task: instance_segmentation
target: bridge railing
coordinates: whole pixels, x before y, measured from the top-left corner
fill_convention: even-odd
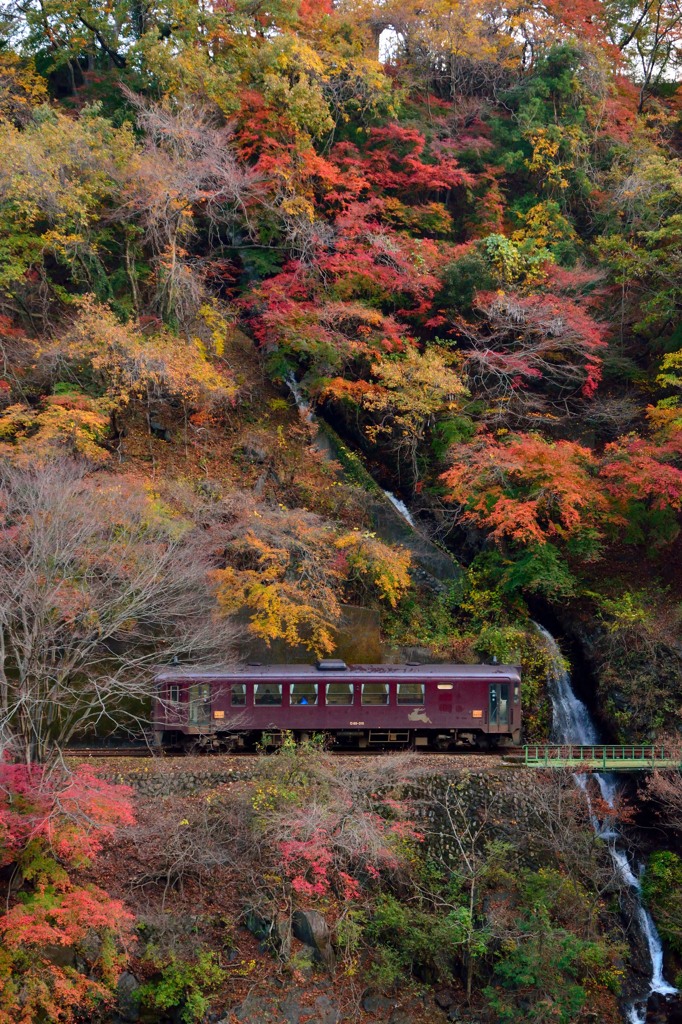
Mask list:
[[[597,744],[591,745],[569,744],[529,744],[524,747],[524,764],[533,767],[569,767],[577,769],[601,767],[606,770],[612,770],[620,768],[654,768],[660,766],[668,767],[675,761],[666,751],[663,745],[645,744]]]

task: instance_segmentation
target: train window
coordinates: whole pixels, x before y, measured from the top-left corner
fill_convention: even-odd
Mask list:
[[[326,685],[326,704],[329,706],[347,706],[352,705],[354,700],[353,684],[344,682],[333,682]]]
[[[259,683],[254,686],[254,702],[256,706],[271,705],[281,705],[282,701],[282,688],[281,684],[266,682],[268,683]]]
[[[489,687],[489,724],[492,730],[508,726],[509,722],[509,684],[491,684]]]
[[[374,683],[362,683],[362,705],[387,705],[389,702],[389,687],[388,683],[372,682]]]
[[[210,684],[196,684],[189,687],[189,720],[191,724],[198,725],[206,725],[210,719]]]
[[[508,684],[501,684],[499,688],[500,692],[499,705],[499,722],[500,726],[507,725],[509,724],[509,688]]]
[[[518,684],[514,684],[513,693],[514,691],[514,704],[518,704],[520,695],[519,689],[519,685]]]
[[[170,702],[176,704],[180,702],[180,685],[174,684],[169,686],[168,695]]]
[[[489,723],[491,727],[497,727],[498,723],[498,701],[499,697],[497,685],[493,684],[489,686]]]
[[[423,683],[407,682],[397,684],[397,701],[398,705],[424,705],[425,688]]]
[[[245,706],[246,702],[246,687],[244,683],[231,683],[231,706]]]
[[[290,684],[290,704],[299,706],[304,705],[316,705],[318,701],[318,683],[300,682]]]

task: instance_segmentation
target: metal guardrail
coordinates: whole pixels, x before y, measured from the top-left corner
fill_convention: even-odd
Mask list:
[[[524,766],[536,768],[556,768],[577,770],[626,771],[661,769],[682,769],[682,763],[679,756],[674,757],[661,746],[649,744],[626,744],[622,745],[606,744],[590,745],[560,744],[532,745],[524,745]]]

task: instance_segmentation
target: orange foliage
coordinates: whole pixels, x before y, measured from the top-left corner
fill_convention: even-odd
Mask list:
[[[491,531],[497,541],[510,540],[524,544],[545,542],[551,538],[566,538],[596,524],[605,502],[596,482],[597,463],[589,449],[570,441],[549,442],[536,434],[520,434],[506,441],[497,440],[485,431],[472,444],[457,444],[450,449],[452,467],[442,475],[448,499],[461,507],[461,519]]]

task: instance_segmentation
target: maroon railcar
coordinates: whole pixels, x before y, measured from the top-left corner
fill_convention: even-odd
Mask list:
[[[519,744],[521,735],[520,673],[518,666],[445,664],[423,665],[346,665],[343,661],[327,660],[314,665],[246,665],[230,670],[168,670],[158,673],[154,713],[155,738],[158,744],[220,750],[257,744],[276,745],[286,730],[301,738],[322,732],[336,744],[366,748],[372,746],[411,746],[444,749],[464,745]]]

